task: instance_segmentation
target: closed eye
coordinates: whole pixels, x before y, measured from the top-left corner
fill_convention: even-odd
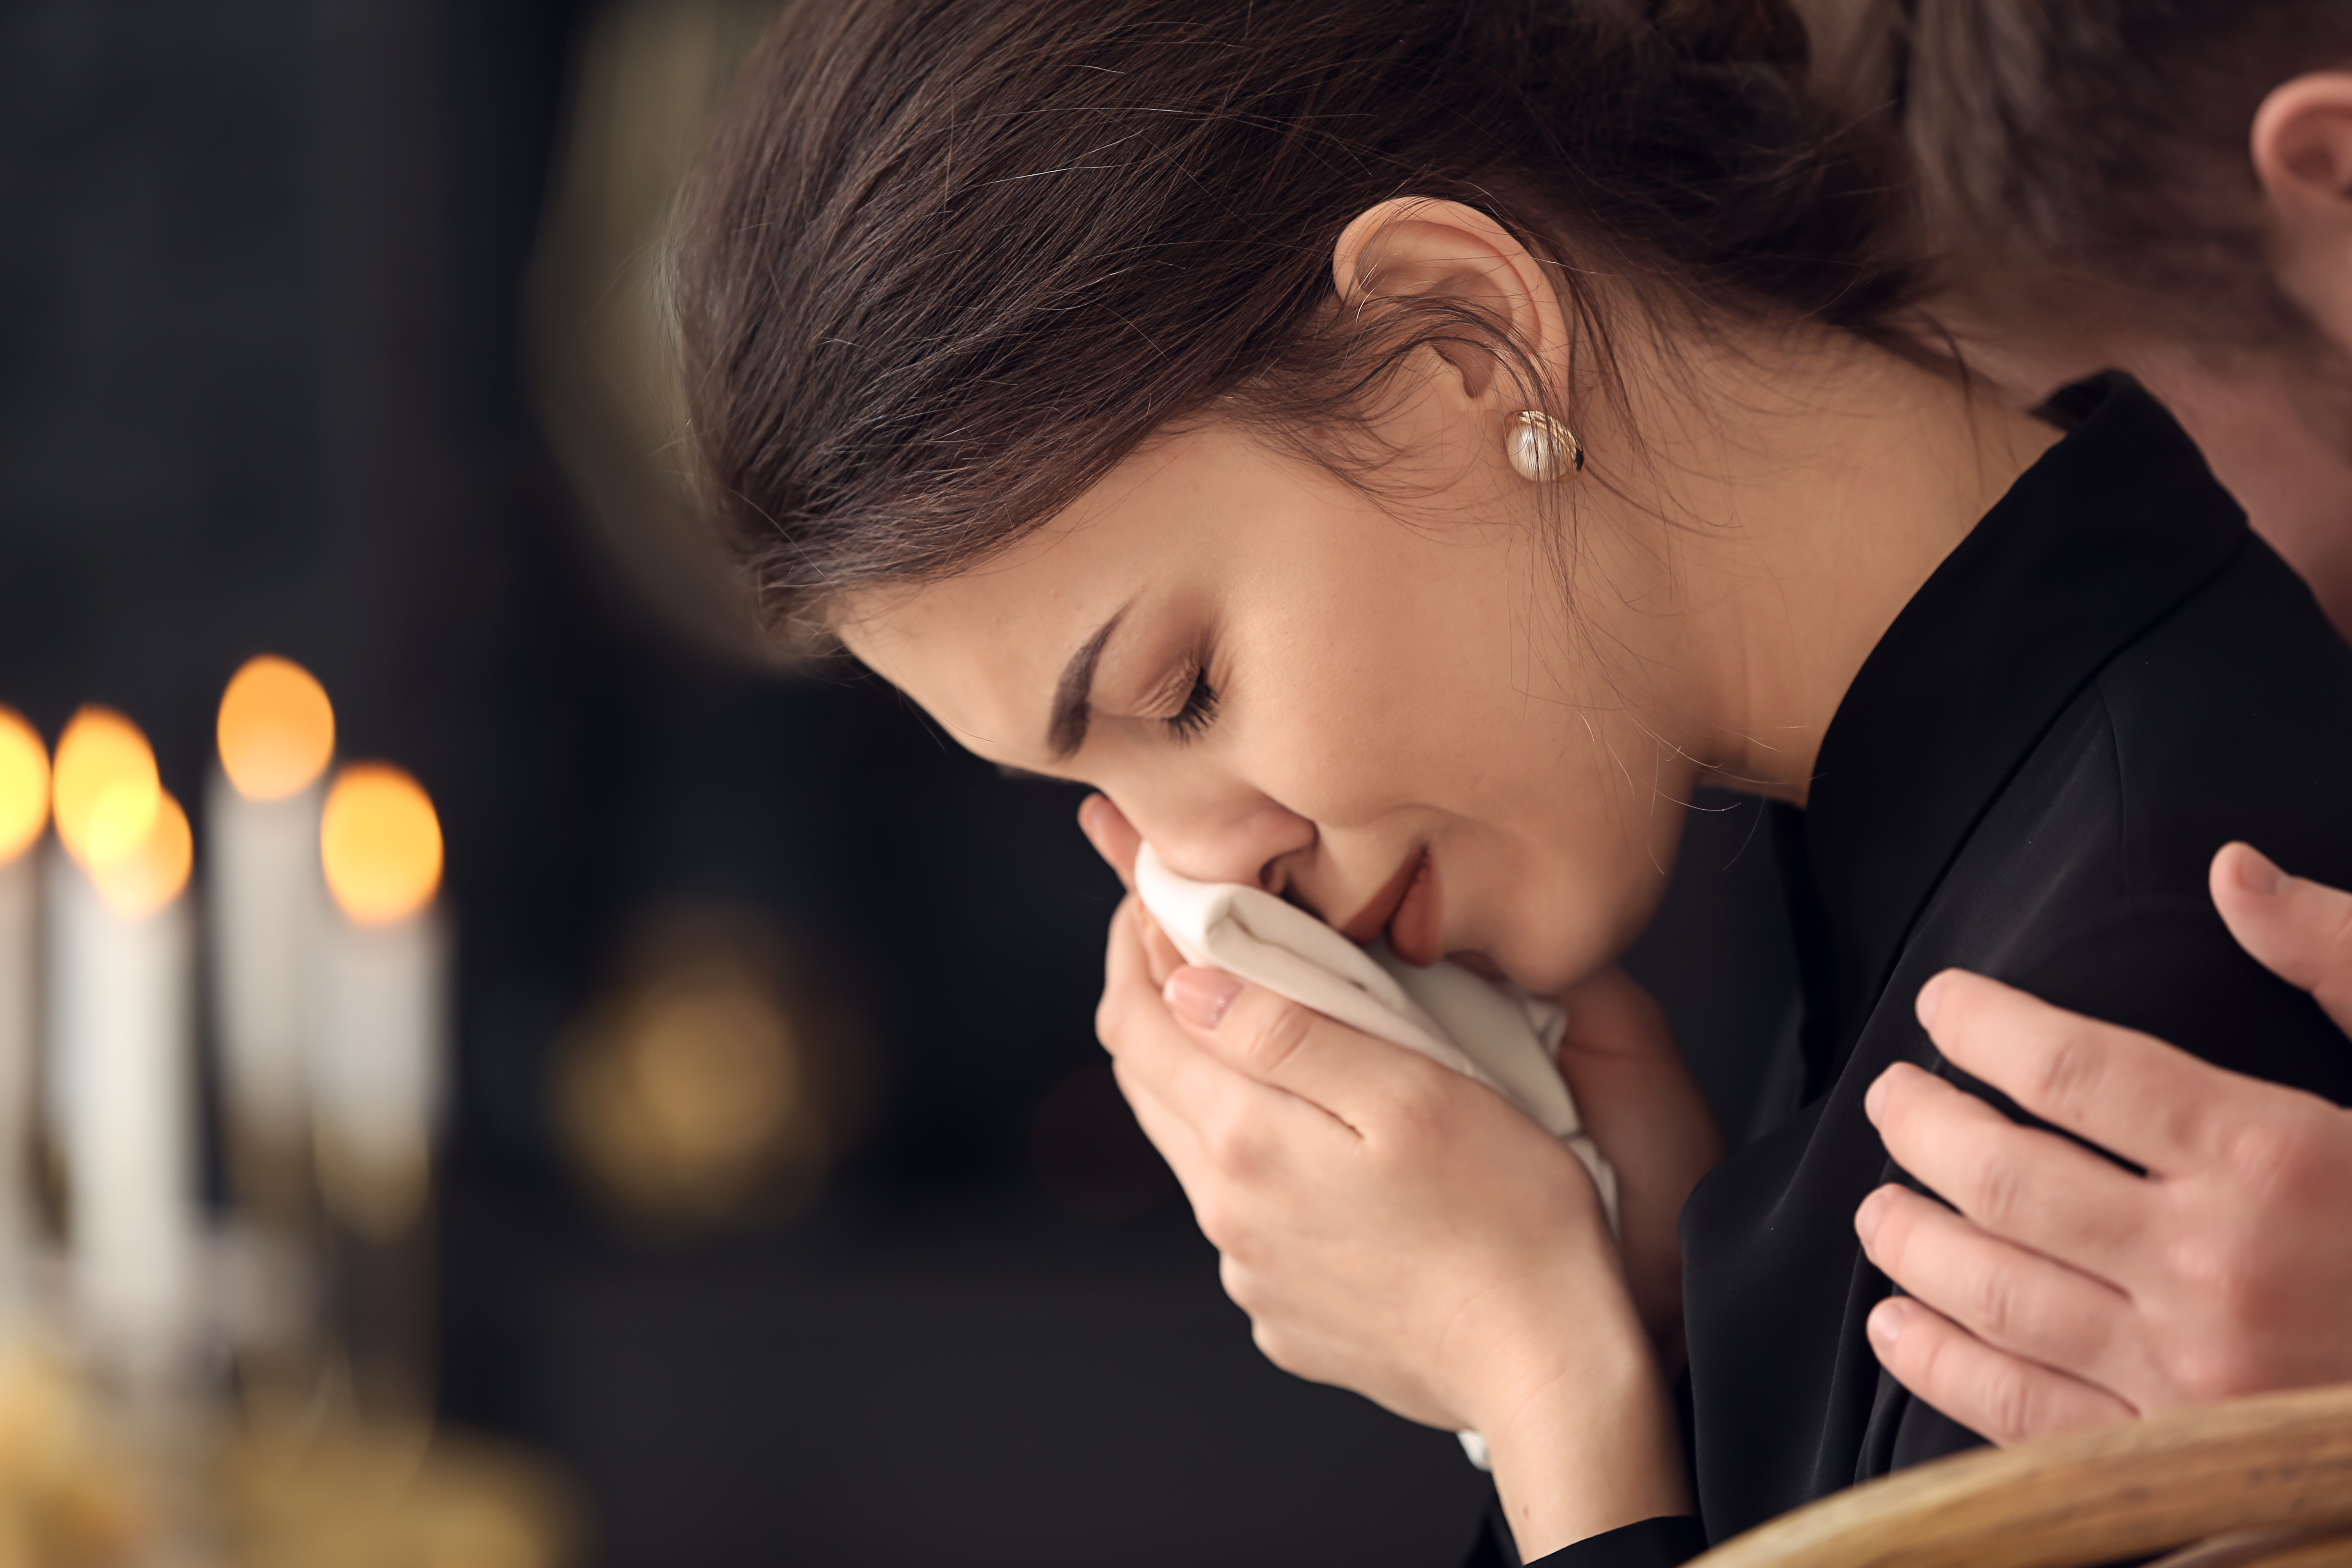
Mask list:
[[[1180,710],[1163,721],[1179,743],[1189,743],[1202,734],[1216,718],[1219,701],[1217,692],[1208,680],[1204,667],[1196,667],[1192,686]]]

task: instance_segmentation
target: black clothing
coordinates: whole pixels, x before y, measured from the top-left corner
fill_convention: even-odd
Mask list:
[[[2309,998],[2266,973],[2233,943],[2209,901],[2207,866],[2222,843],[2243,837],[2297,873],[2352,885],[2352,842],[2342,804],[2352,774],[2352,658],[2300,581],[2253,535],[2178,426],[2145,394],[2118,382],[2073,432],[2027,473],[1910,601],[1863,667],[1823,739],[1807,810],[1780,814],[1806,988],[1806,1105],[1783,1125],[1732,1155],[1699,1185],[1682,1218],[1696,1491],[1707,1537],[1717,1542],[1854,1482],[1979,1444],[1979,1439],[1914,1399],[1876,1365],[1863,1323],[1891,1284],[1864,1259],[1852,1225],[1855,1207],[1876,1184],[1904,1178],[1863,1113],[1863,1094],[1890,1063],[1906,1059],[1986,1093],[1939,1059],[1911,1011],[1920,984],[1949,965],[1990,974],[2070,1009],[2147,1031],[2223,1067],[2352,1101],[2352,1047]],[[1632,1568],[1687,1558],[1664,1521],[1649,1521],[1545,1556],[1543,1568]]]

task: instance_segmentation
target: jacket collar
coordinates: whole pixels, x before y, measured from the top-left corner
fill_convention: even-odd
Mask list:
[[[1835,1070],[1878,997],[1916,919],[1978,822],[2055,719],[2110,659],[2218,573],[2246,537],[2245,517],[2164,408],[2119,375],[2089,389],[2096,403],[2084,420],[2027,471],[1911,599],[1863,664],[1824,734],[1804,816],[1805,852],[1832,947],[1834,1060],[1814,1066]]]

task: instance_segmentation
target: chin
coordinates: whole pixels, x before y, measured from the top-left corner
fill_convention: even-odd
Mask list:
[[[1477,960],[1464,965],[1492,978],[1502,978],[1535,995],[1557,995],[1584,982],[1612,961],[1622,943],[1612,943],[1603,933],[1580,930],[1570,939],[1532,943],[1506,942],[1459,957]]]

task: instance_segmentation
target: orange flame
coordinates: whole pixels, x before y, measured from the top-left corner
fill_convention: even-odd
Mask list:
[[[381,925],[403,920],[424,909],[436,896],[442,870],[444,845],[437,817],[427,794],[408,773],[388,763],[363,763],[345,766],[338,775],[324,805],[320,838],[325,879],[338,904],[354,921]]]
[[[303,668],[279,657],[262,655],[250,659],[234,675],[221,700],[216,731],[222,765],[232,784],[247,799],[271,801],[288,798],[304,789],[323,773],[333,752],[335,728],[332,706],[322,686]]]
[[[139,728],[121,714],[102,707],[85,706],[70,721],[58,746],[52,784],[58,834],[68,851],[87,867],[91,864],[90,835],[103,811],[107,846],[111,853],[142,840],[160,811],[162,795],[152,749]]]
[[[119,789],[109,794],[92,817],[89,861],[92,879],[105,902],[119,914],[132,917],[150,915],[172,904],[187,884],[193,859],[192,834],[184,811],[169,794],[159,794],[150,809],[145,830],[134,837],[108,820],[126,793]]]
[[[13,710],[0,707],[0,864],[5,864],[27,851],[38,839],[49,817],[50,768],[47,752],[37,731]]]

